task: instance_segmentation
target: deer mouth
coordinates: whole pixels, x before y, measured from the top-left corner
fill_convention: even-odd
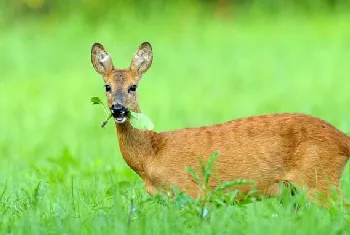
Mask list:
[[[124,117],[120,118],[115,118],[115,122],[119,124],[120,124],[124,123],[127,119],[127,117]]]
[[[127,120],[128,116],[128,111],[126,110],[122,110],[120,111],[112,111],[112,114],[114,118],[116,123],[121,124],[125,122]]]

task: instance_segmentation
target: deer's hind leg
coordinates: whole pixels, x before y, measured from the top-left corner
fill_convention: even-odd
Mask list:
[[[306,144],[303,146],[299,146],[299,149],[295,152],[297,163],[293,170],[287,175],[287,180],[294,183],[299,187],[305,188],[308,193],[308,197],[317,203],[326,206],[328,201],[334,196],[334,193],[340,195],[340,190],[339,185],[343,170],[348,158],[348,157],[339,153],[339,149],[335,148],[333,142],[326,146],[324,145]]]

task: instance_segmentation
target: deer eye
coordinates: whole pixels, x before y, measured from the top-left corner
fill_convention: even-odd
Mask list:
[[[137,86],[135,85],[131,85],[128,90],[128,93],[133,92],[135,92],[137,88]]]
[[[109,85],[105,85],[105,89],[107,93],[111,92],[111,86]]]

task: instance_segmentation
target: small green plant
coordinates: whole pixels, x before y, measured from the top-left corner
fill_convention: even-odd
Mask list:
[[[142,130],[150,130],[154,129],[154,125],[150,119],[145,115],[141,113],[137,113],[129,110],[128,113],[128,118],[130,122],[131,125],[135,128]],[[106,118],[106,120],[102,123],[101,127],[105,127],[112,116],[112,114],[102,101],[99,97],[92,97],[91,100],[92,104],[96,105],[102,105]]]
[[[208,160],[204,163],[201,158],[198,158],[199,167],[200,171],[196,172],[194,168],[190,167],[186,167],[186,171],[193,177],[194,181],[198,184],[202,191],[202,196],[196,199],[193,199],[183,192],[181,192],[176,188],[173,189],[174,195],[174,202],[176,207],[189,210],[195,211],[199,215],[201,219],[209,218],[210,212],[210,207],[220,206],[227,205],[242,205],[251,202],[255,201],[254,194],[256,191],[252,190],[246,195],[234,187],[245,185],[251,185],[254,183],[252,181],[242,180],[242,179],[231,181],[224,182],[215,187],[211,187],[210,183],[213,179],[214,172],[213,171],[213,167],[216,160],[219,156],[219,152],[216,152],[209,156]],[[156,199],[164,202],[164,198],[158,198]]]

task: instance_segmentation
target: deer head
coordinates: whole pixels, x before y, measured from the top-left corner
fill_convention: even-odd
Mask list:
[[[127,120],[129,111],[140,112],[138,103],[137,90],[139,82],[142,76],[151,66],[153,57],[151,44],[147,42],[143,42],[133,56],[130,66],[126,69],[119,69],[115,68],[111,57],[100,43],[96,43],[92,46],[91,53],[91,61],[96,71],[103,76],[105,90],[108,104],[116,123],[121,124]]]

